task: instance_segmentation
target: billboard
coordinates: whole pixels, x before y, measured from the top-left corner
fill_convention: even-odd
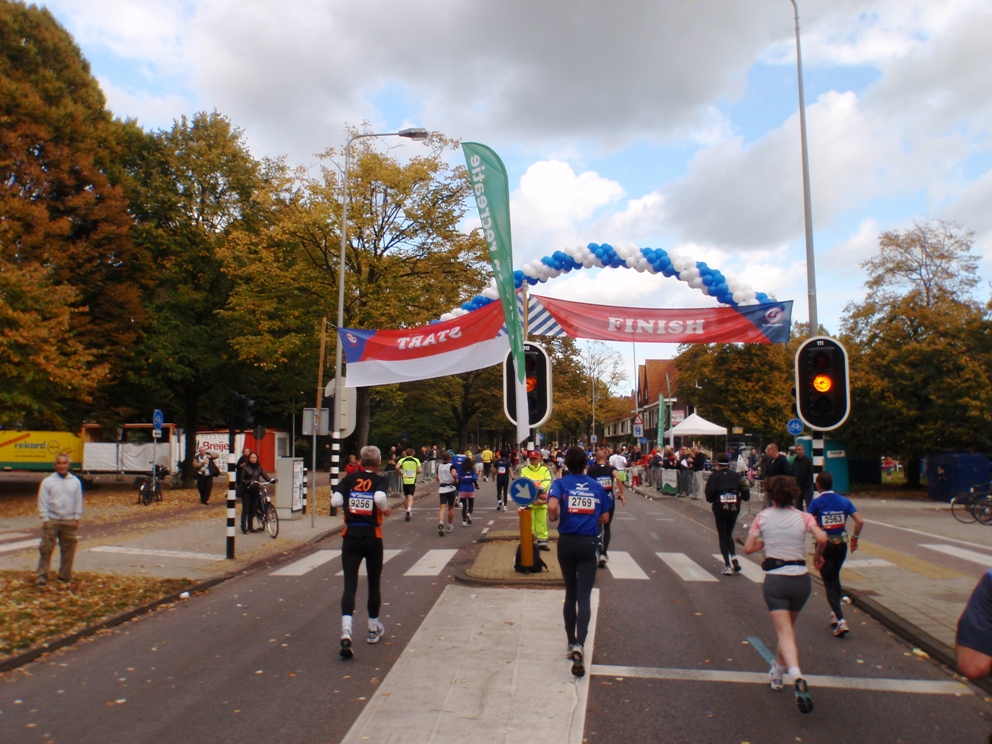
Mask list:
[[[81,438],[74,434],[66,432],[26,431],[0,431],[0,469],[12,470],[54,471],[54,460],[58,454],[69,454],[72,469],[82,468],[83,452],[83,443]]]

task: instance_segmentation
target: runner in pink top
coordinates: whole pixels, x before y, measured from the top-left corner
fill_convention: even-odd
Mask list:
[[[772,690],[783,690],[783,676],[786,671],[793,676],[796,703],[801,713],[811,713],[814,707],[808,692],[808,686],[800,671],[795,633],[795,621],[811,593],[811,583],[805,560],[806,533],[812,533],[816,540],[814,565],[818,570],[823,564],[823,554],[828,538],[818,526],[812,515],[795,509],[792,505],[800,490],[794,478],[787,476],[775,476],[765,481],[766,493],[773,506],[760,512],[751,527],[744,549],[747,555],[764,549],[765,561],[761,564],[765,572],[763,592],[778,638],[777,657],[769,672]]]

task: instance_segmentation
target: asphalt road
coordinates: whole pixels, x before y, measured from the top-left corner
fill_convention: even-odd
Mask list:
[[[491,511],[493,484],[483,484],[474,526],[438,538],[434,495],[421,500],[410,524],[397,512],[385,525],[385,549],[401,551],[386,563],[383,576],[385,639],[373,647],[360,641],[365,622],[365,588],[360,585],[356,615],[356,656],[347,663],[338,658],[340,623],[340,559],[333,559],[298,576],[273,575],[279,564],[230,580],[205,594],[140,619],[0,677],[0,739],[4,742],[200,742],[341,741],[456,572],[472,565],[476,539],[493,519],[493,529],[512,527],[515,515]],[[911,653],[911,648],[855,609],[847,616],[854,632],[841,641],[830,634],[827,604],[818,586],[798,625],[801,665],[806,675],[835,675],[832,686],[810,684],[816,711],[804,717],[797,711],[790,691],[772,692],[766,684],[713,680],[723,672],[766,673],[763,646],[774,650],[774,635],[758,584],[743,576],[719,577],[715,533],[704,515],[634,496],[616,515],[610,568],[598,572],[600,600],[584,736],[588,742],[980,742],[988,737],[990,708],[981,696],[872,691],[854,688],[864,679],[952,681],[948,671]],[[403,575],[430,550],[459,549],[436,576]],[[659,552],[683,555],[713,579],[688,582],[655,554]],[[339,537],[316,546],[317,551],[340,549]],[[560,628],[560,616],[548,617],[549,629]],[[540,706],[540,690],[534,690],[534,706]]]

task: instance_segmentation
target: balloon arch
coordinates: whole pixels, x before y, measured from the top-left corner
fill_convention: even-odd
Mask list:
[[[718,270],[682,254],[658,248],[642,248],[591,243],[586,246],[578,246],[559,251],[527,264],[514,272],[515,289],[519,289],[525,282],[531,286],[542,283],[574,270],[597,268],[627,268],[678,279],[714,298],[723,305],[734,307],[764,304],[773,300],[765,293],[757,292],[746,283],[735,278],[726,276]],[[445,321],[473,311],[499,299],[494,280],[484,291],[441,317],[440,321]]]

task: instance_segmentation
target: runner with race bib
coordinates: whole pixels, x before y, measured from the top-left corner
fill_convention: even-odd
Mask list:
[[[611,451],[607,446],[597,447],[595,463],[588,468],[587,475],[595,479],[609,495],[616,495],[622,505],[626,506],[623,481],[619,471],[608,461]],[[612,523],[616,506],[616,502],[611,499],[612,504],[609,510],[609,521],[603,524],[601,529],[598,565],[601,569],[607,565]]]
[[[405,520],[410,522],[413,501],[415,493],[417,475],[422,472],[422,465],[419,459],[414,456],[415,452],[413,448],[408,448],[404,453],[404,457],[396,464],[402,479],[404,498],[404,503],[406,512]]]
[[[508,488],[512,473],[512,464],[509,458],[509,452],[505,447],[499,451],[499,456],[493,463],[493,467],[495,476],[497,499],[497,511],[505,509],[508,502]]]
[[[716,456],[715,467],[706,484],[705,495],[707,502],[711,503],[716,524],[720,549],[725,565],[721,571],[722,575],[731,575],[742,570],[736,555],[733,533],[740,510],[741,503],[750,499],[749,481],[743,476],[729,469],[729,456],[725,453],[721,453]]]

